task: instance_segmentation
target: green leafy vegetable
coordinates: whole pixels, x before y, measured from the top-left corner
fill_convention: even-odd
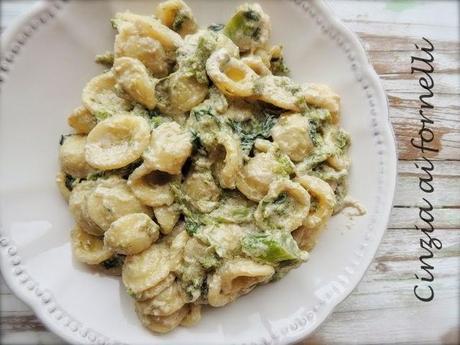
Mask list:
[[[244,122],[240,122],[233,120],[228,120],[228,124],[232,129],[240,138],[241,142],[241,146],[243,150],[248,155],[252,149],[254,143],[257,138],[261,138],[266,139],[271,136],[271,130],[275,124],[275,118],[272,114],[265,113],[261,119],[252,119]]]
[[[261,31],[261,15],[257,12],[250,8],[246,10],[242,11],[238,11],[229,21],[224,28],[224,34],[234,41],[238,45],[238,43],[243,37],[247,37],[257,41],[260,39]]]
[[[119,267],[123,265],[125,258],[125,256],[121,255],[114,255],[114,256],[102,262],[101,265],[106,269],[110,269]]]
[[[111,52],[107,52],[103,54],[96,55],[95,62],[102,65],[109,67],[112,67],[114,62],[114,54]]]
[[[190,215],[189,216],[185,216],[185,229],[190,236],[192,236],[197,233],[202,224],[199,222],[198,217],[194,217]]]
[[[218,24],[214,23],[210,25],[209,25],[207,29],[214,32],[218,32],[223,30],[224,26],[224,24]]]
[[[65,177],[65,184],[66,188],[70,191],[72,191],[75,185],[75,181],[76,182],[78,183],[76,178],[70,175],[66,174]]]
[[[273,58],[270,62],[270,69],[273,75],[278,76],[289,76],[290,72],[290,70],[285,63],[283,57],[279,57],[277,58]]]
[[[242,248],[244,253],[249,256],[268,263],[272,263],[272,264],[290,260],[300,261],[304,261],[308,258],[308,253],[300,250],[298,247],[296,242],[290,234],[279,231],[267,233],[255,233],[245,236],[242,240]]]

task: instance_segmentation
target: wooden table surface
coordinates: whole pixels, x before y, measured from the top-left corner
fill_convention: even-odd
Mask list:
[[[376,71],[380,76],[389,99],[391,120],[397,137],[399,156],[399,174],[393,210],[388,228],[374,260],[362,281],[354,291],[304,344],[458,344],[460,329],[459,313],[460,295],[460,80],[459,3],[455,1],[408,1],[329,1],[333,10],[360,38]],[[424,92],[418,83],[419,73],[411,74],[411,57],[416,51],[414,44],[422,44],[422,36],[428,39],[434,44],[433,103],[435,107],[431,113],[435,138],[433,143],[440,151],[431,157],[435,166],[433,173],[435,192],[429,196],[434,208],[434,236],[442,241],[442,249],[434,251],[434,257],[428,261],[433,266],[435,298],[430,302],[422,302],[414,297],[413,288],[418,281],[414,275],[421,274],[419,256],[425,253],[419,246],[423,234],[413,226],[419,222],[418,207],[423,196],[418,187],[419,173],[413,162],[422,158],[420,152],[411,146],[410,142],[420,128],[418,97]],[[1,279],[0,339],[2,344],[63,344],[62,340],[48,331],[36,318],[31,310],[14,296]],[[1,32],[36,1],[3,0],[1,22]]]

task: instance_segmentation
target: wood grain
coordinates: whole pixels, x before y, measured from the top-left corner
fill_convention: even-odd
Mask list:
[[[403,9],[396,9],[397,5],[385,1],[330,1],[332,8],[348,27],[357,33],[367,51],[370,61],[380,76],[389,100],[391,120],[397,137],[399,155],[398,178],[395,201],[388,228],[374,260],[362,281],[354,291],[316,332],[301,344],[458,344],[460,329],[458,305],[460,286],[458,273],[460,268],[460,50],[458,19],[458,3],[453,1],[419,2],[408,1]],[[435,280],[433,286],[436,296],[432,303],[422,303],[414,298],[412,288],[418,281],[413,274],[420,272],[419,256],[424,253],[419,244],[422,235],[414,226],[418,221],[418,207],[422,197],[418,188],[418,171],[414,166],[413,161],[421,158],[420,153],[410,145],[410,139],[416,135],[419,128],[419,96],[423,91],[418,84],[419,76],[410,73],[410,56],[417,53],[413,43],[419,43],[422,37],[428,37],[435,45],[434,79],[435,83],[433,103],[435,107],[429,114],[434,123],[433,127],[436,134],[435,145],[441,150],[430,158],[436,161],[433,173],[435,190],[430,199],[434,206],[435,228],[433,235],[442,241],[444,247],[435,253],[430,262],[434,267]],[[18,300],[0,279],[0,331],[2,344],[63,344],[60,339],[46,330],[28,307]],[[2,1],[2,30],[35,1]]]

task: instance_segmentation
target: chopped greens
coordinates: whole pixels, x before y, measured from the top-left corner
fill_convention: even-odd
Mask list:
[[[290,70],[286,65],[284,62],[284,58],[282,57],[278,57],[280,58],[273,58],[270,62],[270,69],[273,75],[278,76],[289,76],[290,72]]]
[[[111,52],[107,52],[103,54],[96,55],[95,62],[102,65],[109,67],[112,67],[114,62],[114,54]]]
[[[218,32],[223,30],[225,26],[224,24],[218,24],[214,23],[210,25],[209,25],[207,29],[214,32]]]
[[[268,139],[271,135],[271,130],[275,124],[275,117],[272,115],[265,112],[262,119],[252,119],[243,122],[239,122],[234,120],[228,120],[229,125],[236,134],[240,137],[242,150],[248,155],[251,151],[253,146],[256,139],[259,138]]]
[[[242,240],[242,248],[244,253],[249,256],[268,263],[275,264],[285,261],[295,260],[296,261],[305,261],[309,253],[301,251],[298,247],[296,242],[290,234],[285,232],[275,231],[276,232],[264,233],[253,233],[245,236]]]
[[[68,174],[66,174],[65,177],[65,184],[66,188],[70,191],[72,191],[75,185],[75,181],[76,182],[78,183],[78,179]]]
[[[238,46],[240,41],[244,41],[249,38],[255,41],[259,41],[261,34],[262,16],[257,12],[250,7],[244,10],[238,11],[228,22],[224,28],[224,34],[234,41]]]
[[[102,262],[101,265],[106,269],[110,269],[120,267],[122,266],[124,261],[125,257],[124,255],[114,255],[114,256]]]

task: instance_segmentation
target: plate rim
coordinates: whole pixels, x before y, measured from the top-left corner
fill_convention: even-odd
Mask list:
[[[361,65],[362,76],[371,84],[376,93],[376,98],[384,100],[384,106],[380,110],[386,118],[381,127],[381,134],[387,137],[386,154],[390,159],[391,166],[387,167],[391,184],[386,187],[391,189],[387,194],[387,198],[391,199],[388,209],[384,210],[384,229],[378,232],[376,240],[377,246],[369,260],[353,278],[338,298],[327,305],[327,310],[316,317],[313,325],[305,326],[302,331],[291,335],[287,334],[282,338],[268,342],[264,340],[259,344],[291,344],[304,339],[315,332],[333,312],[337,306],[347,298],[359,284],[373,261],[387,229],[394,201],[397,178],[398,157],[397,150],[397,142],[389,115],[389,102],[381,81],[369,60],[368,56],[358,36],[337,17],[329,4],[322,0],[316,0],[307,3],[309,8],[314,7],[322,17],[326,19],[328,25],[337,31],[350,46],[350,50],[354,52],[355,58]],[[15,295],[32,309],[35,314],[47,328],[67,342],[76,344],[87,343],[95,343],[114,344],[112,340],[85,326],[82,322],[74,320],[64,310],[60,318],[50,316],[53,312],[59,308],[52,299],[52,292],[36,288],[37,283],[29,276],[21,266],[21,259],[17,252],[16,246],[7,238],[2,235],[2,229],[0,229],[0,251],[8,260],[0,260],[0,270],[6,284]],[[22,15],[2,33],[0,44],[2,54],[0,58],[1,63],[0,78],[0,87],[7,82],[9,66],[14,64],[14,58],[32,35],[56,15],[66,4],[69,0],[40,0]],[[287,1],[302,6],[304,0],[289,0]]]

